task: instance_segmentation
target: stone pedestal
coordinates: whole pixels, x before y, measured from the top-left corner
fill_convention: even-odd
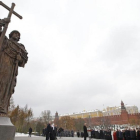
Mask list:
[[[11,122],[10,118],[8,117],[0,117],[0,140],[14,140],[15,136],[15,132],[16,128],[15,127]]]

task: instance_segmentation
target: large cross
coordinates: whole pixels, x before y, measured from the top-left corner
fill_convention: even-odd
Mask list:
[[[13,2],[11,7],[12,8],[10,8],[1,1],[0,0],[0,5],[1,5],[9,11],[9,13],[7,19],[8,17],[10,21],[12,14],[16,15],[18,18],[22,19],[22,16],[21,16],[17,13],[14,11],[15,4]],[[4,38],[8,27],[9,22],[8,24],[7,22],[4,26],[2,33],[0,37],[0,49],[1,49]]]

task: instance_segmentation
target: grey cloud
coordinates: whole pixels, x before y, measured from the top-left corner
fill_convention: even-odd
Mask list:
[[[140,47],[139,36],[140,38],[139,1],[137,0],[134,2],[127,0],[122,1],[120,0],[116,1],[108,0],[92,0],[84,1],[80,0],[71,1],[65,0],[64,2],[60,1],[45,1],[41,0],[38,5],[38,1],[28,0],[23,1],[15,0],[16,5],[15,10],[23,16],[23,20],[19,20],[17,17],[13,16],[7,32],[7,36],[11,30],[16,29],[21,32],[21,43],[23,43],[29,53],[29,60],[24,69],[20,68],[18,77],[17,78],[17,84],[14,95],[15,104],[23,106],[26,104],[32,108],[36,117],[44,110],[51,110],[54,114],[56,110],[61,113],[78,112],[83,110],[102,109],[107,106],[120,105],[120,101],[124,99],[124,103],[140,106],[138,99],[139,95],[140,72],[140,68],[139,64],[140,60],[139,56],[140,52],[139,45]],[[8,12],[3,9],[0,9],[1,16],[6,17]],[[134,94],[133,99],[128,96],[128,94]],[[5,3],[10,5],[9,0],[5,0]]]

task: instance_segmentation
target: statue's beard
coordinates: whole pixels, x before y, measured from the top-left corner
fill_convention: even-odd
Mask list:
[[[14,37],[13,40],[18,41],[19,41],[19,37]]]

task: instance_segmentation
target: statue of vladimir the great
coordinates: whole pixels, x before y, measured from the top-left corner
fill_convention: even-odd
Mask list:
[[[16,85],[16,78],[18,74],[18,67],[24,67],[27,62],[28,58],[27,54],[28,54],[23,44],[18,43],[18,42],[20,39],[20,35],[19,31],[15,30],[9,34],[9,38],[8,38],[5,36],[2,43],[0,50],[0,115],[4,115],[3,114],[7,115],[9,104],[11,96],[14,92],[14,88]],[[3,27],[9,22],[10,22],[8,18],[7,18],[0,20],[0,37],[2,33],[2,27]]]

